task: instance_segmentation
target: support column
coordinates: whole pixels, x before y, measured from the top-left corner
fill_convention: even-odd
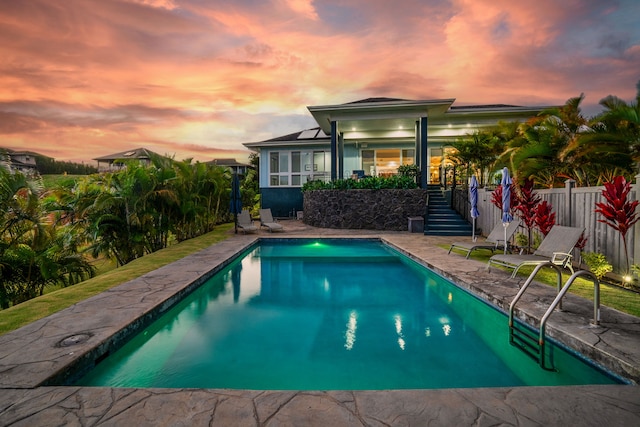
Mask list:
[[[427,117],[421,117],[420,120],[420,167],[421,173],[420,188],[427,188],[428,165],[427,162],[427,127],[428,121]]]
[[[342,132],[341,131],[338,135],[338,156],[337,156],[339,161],[338,166],[338,178],[343,180],[344,176],[344,137]]]
[[[563,220],[562,224],[569,227],[573,226],[572,222],[573,216],[573,206],[574,204],[572,190],[574,187],[575,189],[576,181],[568,178],[565,182],[565,216]]]
[[[337,179],[337,152],[338,154],[337,145],[338,136],[337,133],[337,121],[331,121],[331,179],[332,181]]]
[[[420,132],[420,122],[416,119],[415,125],[415,129],[414,133],[415,137],[414,145],[415,151],[415,162],[416,164],[419,168],[421,171],[421,165],[420,163],[421,159],[421,155]],[[416,179],[418,178],[417,176]]]

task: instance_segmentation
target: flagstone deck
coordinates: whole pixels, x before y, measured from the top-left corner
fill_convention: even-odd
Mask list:
[[[319,229],[306,226],[301,221],[284,221],[285,233],[260,232],[252,235],[234,235],[225,241],[68,308],[60,312],[0,337],[0,425],[25,426],[76,425],[98,426],[147,425],[231,426],[346,426],[425,425],[448,426],[485,425],[546,425],[621,426],[640,425],[640,387],[634,385],[414,390],[300,392],[284,391],[177,389],[121,389],[101,387],[52,386],[52,377],[60,384],[70,364],[90,363],[96,348],[107,346],[111,336],[129,328],[140,318],[153,318],[156,307],[164,307],[190,290],[191,283],[259,238],[290,237],[380,237],[403,252],[494,304],[506,307],[517,291],[518,279],[509,279],[508,273],[492,269],[489,274],[483,264],[446,251],[438,246],[454,239],[401,232],[383,232]],[[640,319],[603,307],[600,327],[588,326],[593,312],[592,303],[568,294],[562,312],[553,313],[546,329],[549,335],[572,346],[605,366],[639,382],[640,378]],[[554,295],[552,287],[534,285],[522,300],[522,316],[539,319]]]

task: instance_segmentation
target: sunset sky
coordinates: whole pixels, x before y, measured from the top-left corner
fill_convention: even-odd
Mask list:
[[[611,93],[629,102],[634,99],[640,75],[640,0],[627,0],[205,0],[0,0],[0,147],[34,151],[62,160],[91,162],[92,158],[140,147],[181,159],[207,160],[232,157],[245,162],[249,153],[241,143],[258,141],[316,126],[305,106],[343,103],[371,97],[388,97],[420,100],[456,98],[456,105],[499,103],[517,105],[557,105],[584,92],[583,110],[588,116],[601,112],[598,101]]]

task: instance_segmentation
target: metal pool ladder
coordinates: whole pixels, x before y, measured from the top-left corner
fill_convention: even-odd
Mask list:
[[[553,370],[553,364],[548,365],[546,362],[545,351],[545,330],[546,324],[554,309],[557,307],[562,311],[562,298],[566,293],[577,277],[585,276],[593,281],[594,285],[594,317],[591,322],[592,325],[599,325],[600,321],[600,302],[599,281],[593,273],[585,270],[579,270],[572,274],[563,287],[561,287],[562,276],[562,272],[559,266],[549,261],[536,266],[511,303],[509,309],[509,342],[520,349],[539,363],[542,368],[546,370]],[[515,321],[514,316],[515,306],[527,289],[539,271],[544,267],[550,267],[556,270],[557,274],[557,284],[558,294],[546,311],[541,320],[537,337],[534,330],[523,322]]]

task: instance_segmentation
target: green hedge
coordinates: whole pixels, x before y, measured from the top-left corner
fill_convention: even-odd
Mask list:
[[[390,177],[367,177],[360,179],[355,179],[349,178],[326,182],[318,180],[306,182],[302,187],[302,191],[321,190],[338,190],[361,189],[416,189],[417,185],[414,177],[406,176],[392,176]]]

